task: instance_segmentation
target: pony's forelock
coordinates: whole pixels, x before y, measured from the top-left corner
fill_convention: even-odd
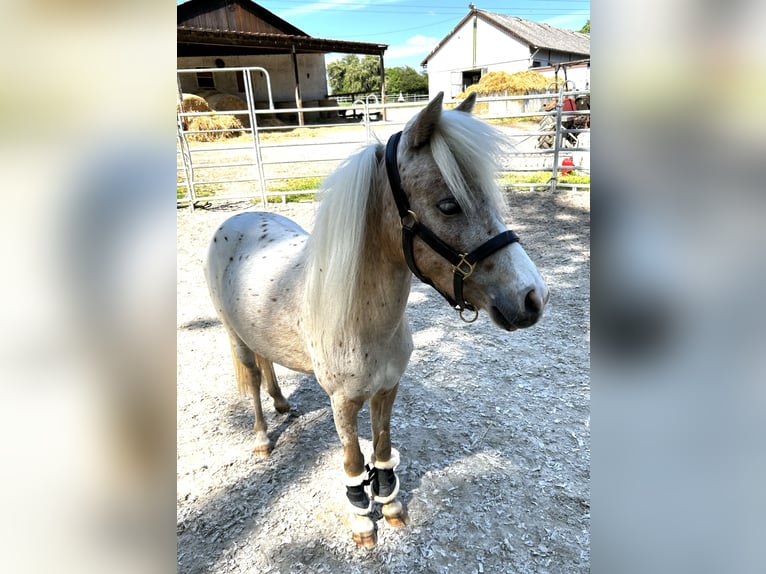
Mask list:
[[[431,138],[430,144],[433,157],[448,187],[463,210],[470,216],[476,207],[477,200],[483,198],[502,213],[506,210],[505,199],[498,187],[495,178],[504,155],[512,149],[501,131],[465,112],[455,111],[447,111],[442,114]]]

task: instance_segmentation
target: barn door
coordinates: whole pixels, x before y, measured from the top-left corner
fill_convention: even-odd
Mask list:
[[[454,98],[458,95],[463,91],[462,82],[462,72],[458,71],[452,71],[450,79],[450,97]]]

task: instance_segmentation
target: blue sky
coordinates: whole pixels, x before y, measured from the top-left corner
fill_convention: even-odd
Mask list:
[[[384,55],[386,67],[410,66],[420,71],[420,63],[430,51],[469,11],[469,0],[320,0],[312,1],[288,0],[263,0],[259,4],[313,37],[389,44],[389,48]],[[519,17],[566,29],[579,30],[590,17],[590,0],[516,0],[512,2],[485,0],[474,0],[476,8]]]

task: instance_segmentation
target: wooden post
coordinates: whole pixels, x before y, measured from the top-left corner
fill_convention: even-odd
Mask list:
[[[387,121],[387,110],[385,106],[386,104],[385,79],[385,75],[384,58],[382,52],[380,55],[380,63],[381,85],[381,102],[383,106],[382,113],[381,117],[383,121]]]
[[[302,98],[300,88],[300,83],[298,66],[297,55],[295,44],[292,47],[292,58],[294,70],[295,86],[295,94],[296,106],[299,110],[298,114],[299,120],[299,125],[304,127],[304,116],[302,111]]]

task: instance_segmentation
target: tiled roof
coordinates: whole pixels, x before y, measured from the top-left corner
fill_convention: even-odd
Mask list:
[[[478,10],[479,16],[488,21],[492,22],[535,47],[586,55],[590,55],[590,38],[589,34],[557,28],[544,23],[534,22],[511,16]]]

